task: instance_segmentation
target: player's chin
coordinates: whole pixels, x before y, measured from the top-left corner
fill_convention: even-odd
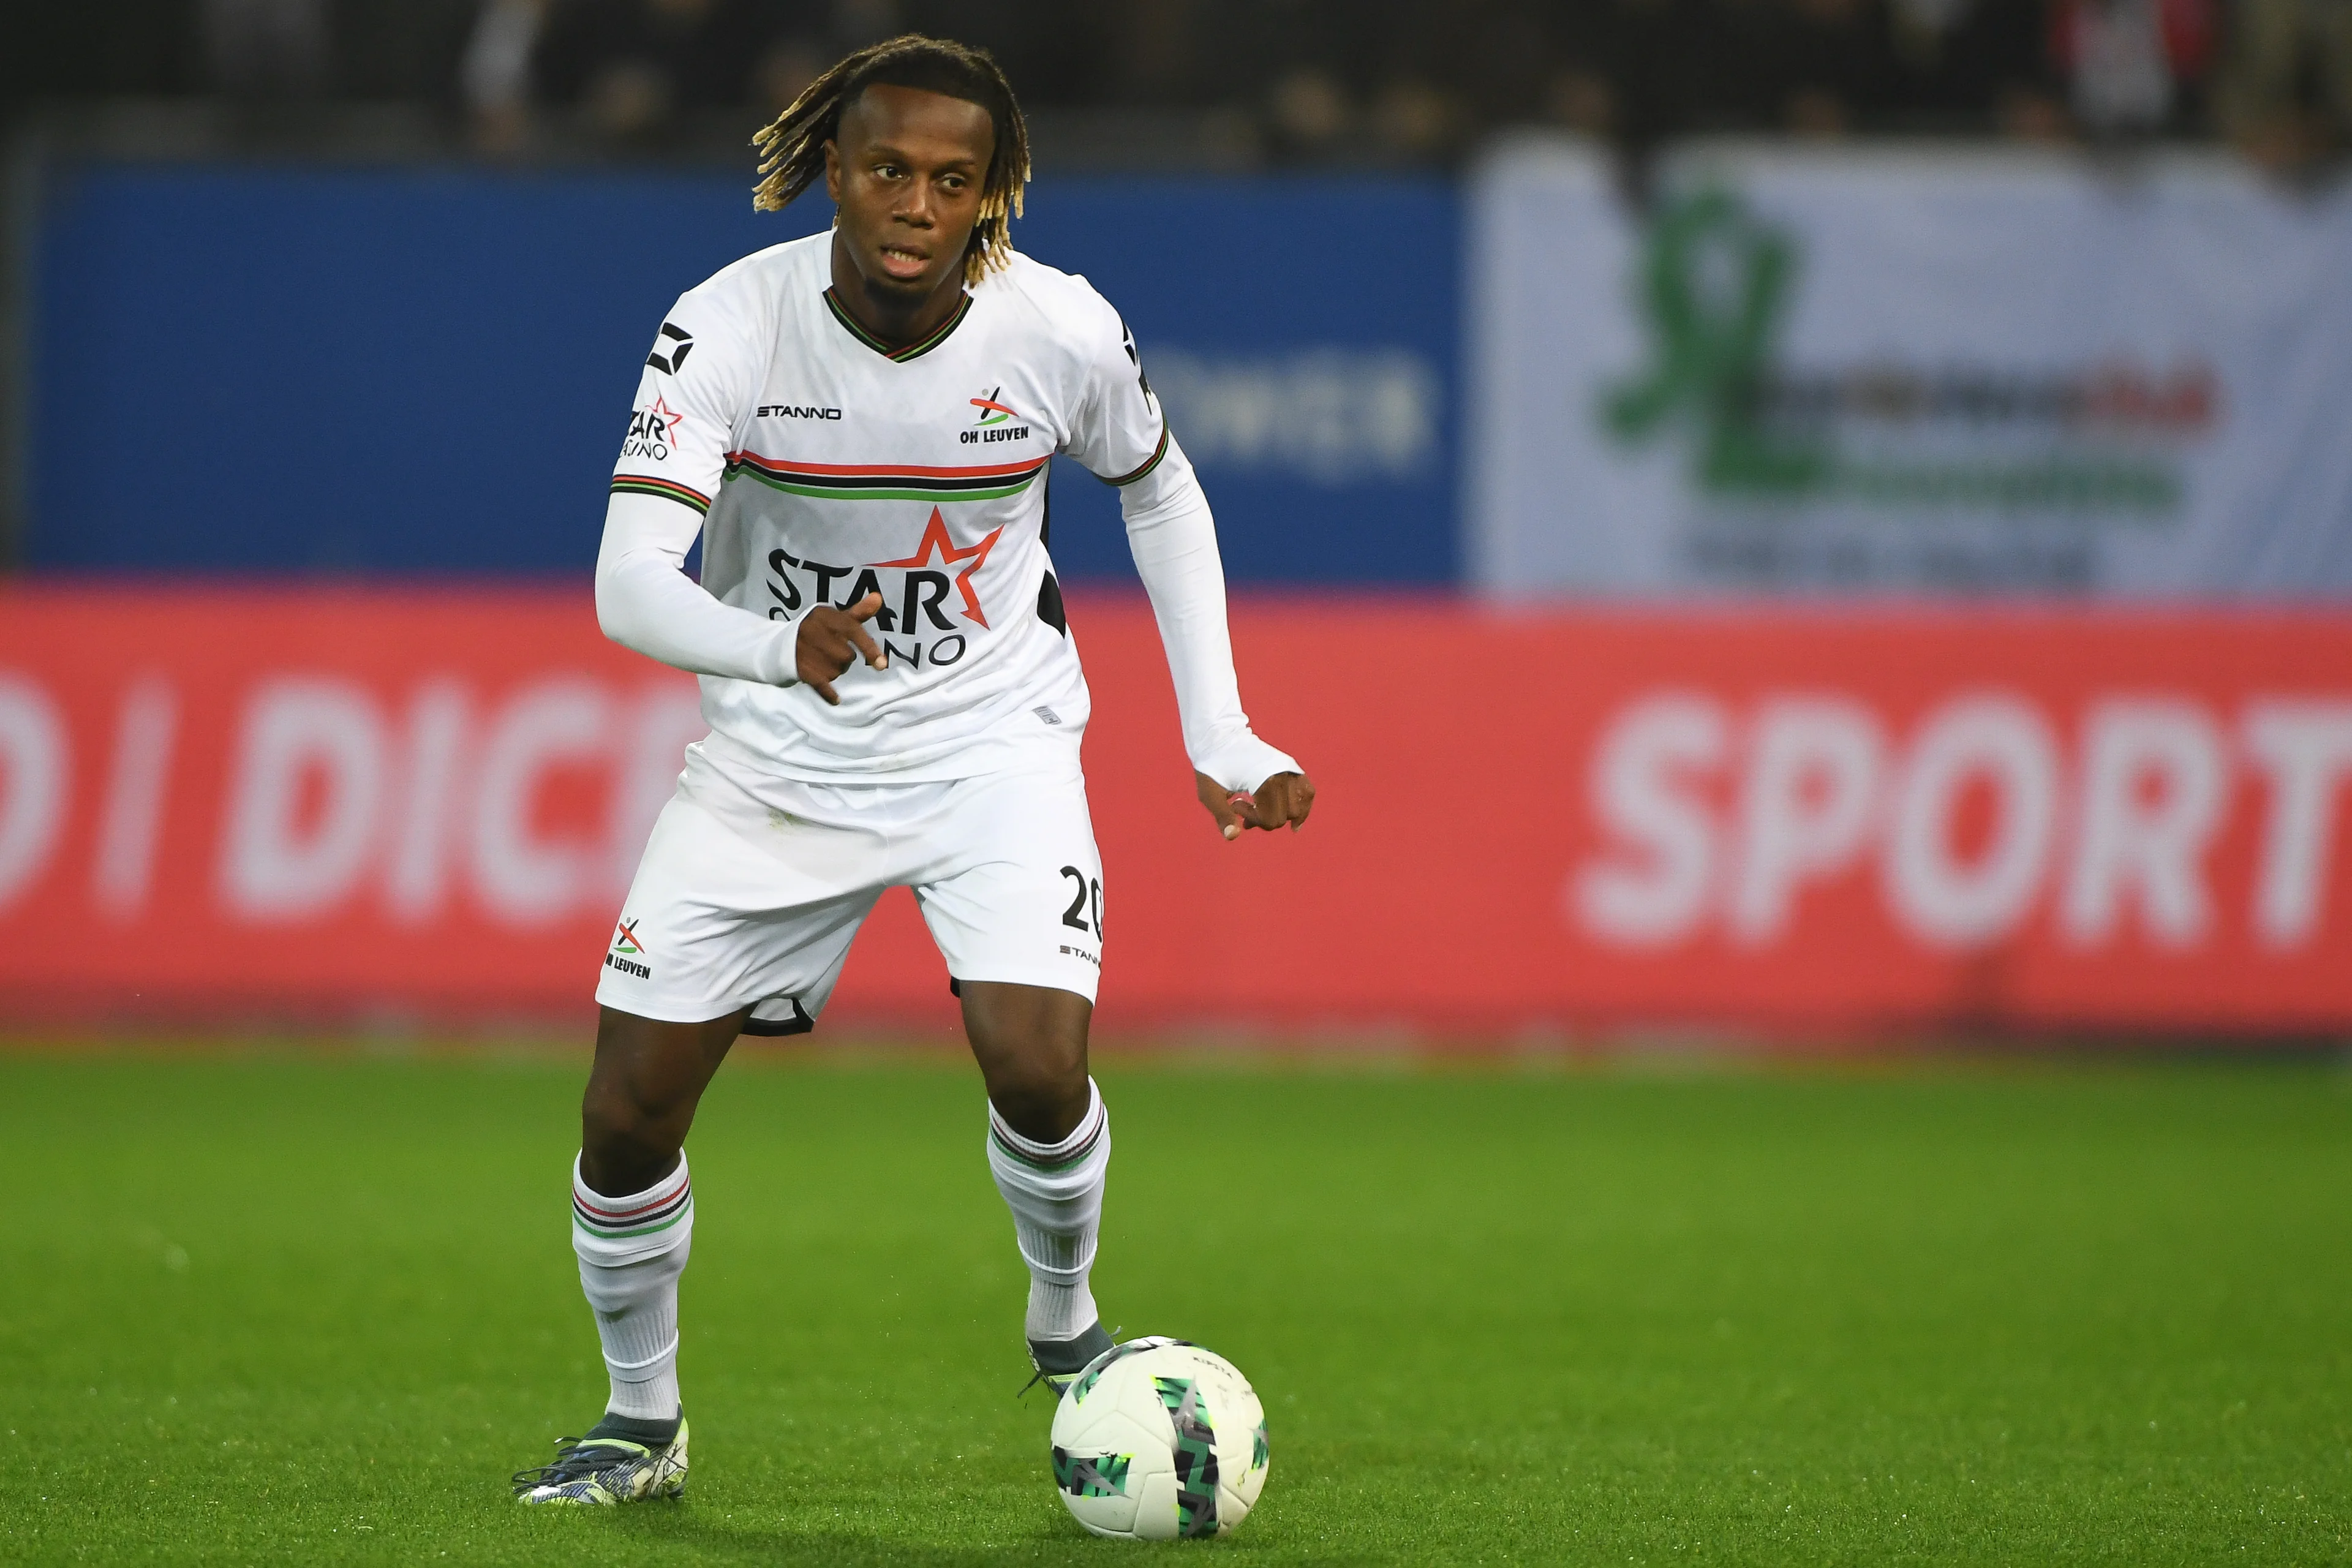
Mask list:
[[[883,298],[908,304],[915,304],[929,299],[944,281],[953,264],[952,259],[938,257],[928,258],[919,271],[908,274],[894,270],[877,254],[866,279],[869,291]],[[898,262],[901,258],[894,256],[891,259]]]

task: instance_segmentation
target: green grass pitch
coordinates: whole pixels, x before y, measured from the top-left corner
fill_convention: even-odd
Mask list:
[[[692,1142],[699,1209],[682,1358],[696,1467],[688,1500],[595,1515],[521,1510],[504,1479],[594,1417],[604,1385],[568,1247],[564,1201],[580,1064],[543,1058],[58,1053],[22,1049],[0,1061],[0,1561],[585,1563],[1108,1563],[1142,1552],[1208,1552],[1263,1563],[2242,1563],[2352,1562],[2352,1079],[2336,1065],[1941,1065],[1647,1075],[1630,1070],[1119,1060],[1101,1072],[1118,1140],[1097,1290],[1112,1322],[1196,1339],[1234,1357],[1265,1397],[1276,1458],[1259,1511],[1225,1541],[1142,1549],[1083,1537],[1047,1479],[1045,1400],[1019,1404],[1021,1274],[985,1166],[975,1075],[942,1059],[746,1055],[718,1079]]]

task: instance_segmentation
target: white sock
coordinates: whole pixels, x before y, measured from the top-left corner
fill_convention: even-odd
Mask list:
[[[1040,1342],[1070,1340],[1096,1323],[1099,1316],[1087,1284],[1096,1249],[1110,1144],[1107,1114],[1098,1091],[1089,1079],[1089,1103],[1076,1128],[1056,1143],[1042,1144],[1017,1134],[991,1106],[987,1152],[993,1177],[1013,1216],[1018,1247],[1033,1278],[1024,1328],[1027,1338]]]
[[[593,1310],[611,1384],[610,1413],[663,1422],[677,1416],[681,1404],[676,1368],[677,1344],[677,1282],[689,1257],[694,1210],[687,1163],[682,1155],[672,1173],[642,1193],[612,1198],[588,1188],[574,1160],[572,1235],[584,1292]]]

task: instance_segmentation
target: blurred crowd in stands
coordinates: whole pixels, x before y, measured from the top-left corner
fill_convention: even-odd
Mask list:
[[[1029,106],[1068,124],[1186,124],[1245,161],[1427,163],[1446,161],[1500,126],[1549,122],[1638,149],[1685,133],[1937,134],[2121,142],[2157,138],[2226,138],[2273,168],[2316,168],[2352,146],[2352,0],[1015,0],[983,7],[933,0],[109,0],[106,5],[26,8],[0,68],[0,111],[88,99],[206,99],[286,116],[307,107],[391,102],[430,107],[487,154],[516,154],[555,146],[653,152],[740,142],[844,51],[909,28],[956,37],[993,49]]]

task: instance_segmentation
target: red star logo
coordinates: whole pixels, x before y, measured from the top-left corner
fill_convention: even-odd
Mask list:
[[[954,584],[962,596],[965,616],[985,628],[990,626],[970,581],[980,569],[1003,530],[1002,524],[974,546],[958,548],[953,545],[940,509],[935,505],[914,556],[905,559],[870,563],[877,567],[916,569],[935,563],[945,566],[968,559],[971,563],[955,575]]]
[[[666,439],[672,443],[676,442],[677,427],[683,423],[684,416],[668,408],[664,398],[657,395],[656,403],[646,410],[648,416],[663,424]]]

